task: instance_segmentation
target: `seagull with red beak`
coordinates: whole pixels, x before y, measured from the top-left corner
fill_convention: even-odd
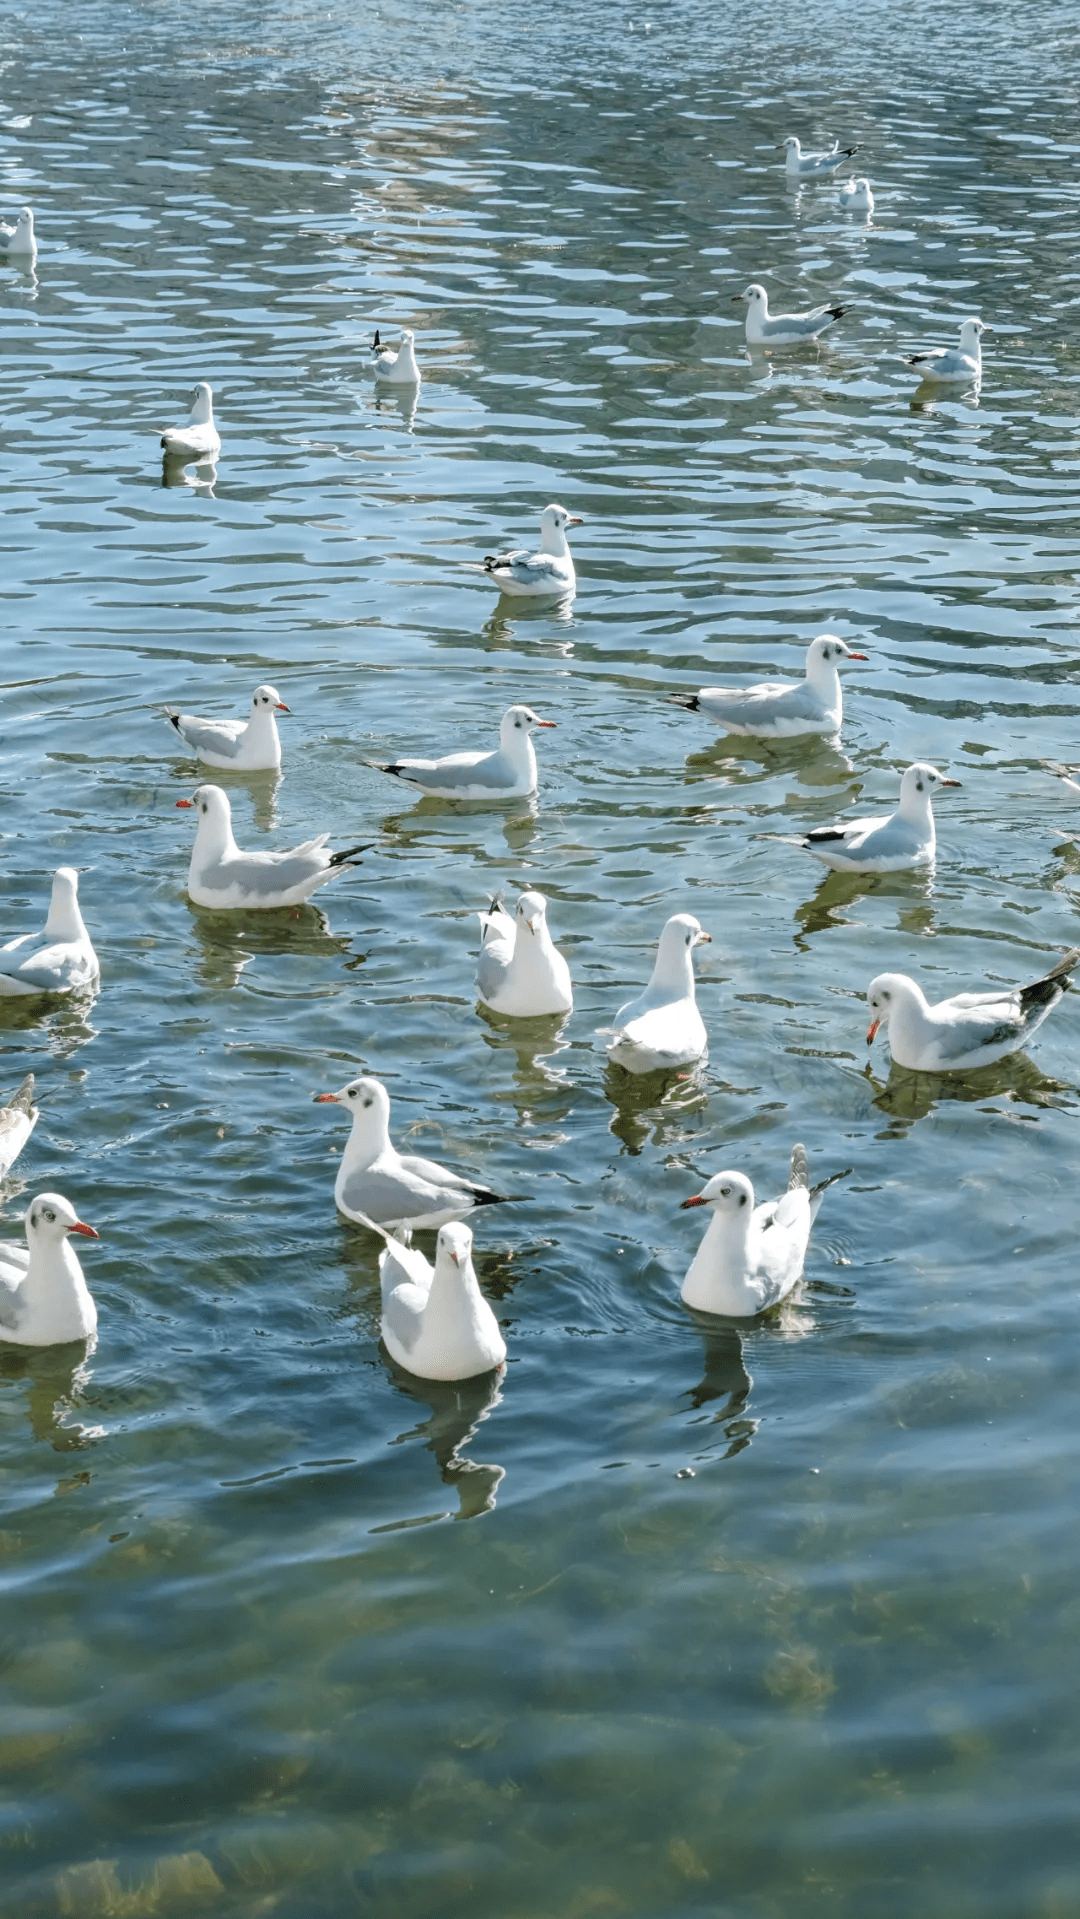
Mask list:
[[[741,688],[704,687],[695,695],[673,695],[675,703],[703,714],[731,734],[769,738],[789,738],[807,735],[838,736],[843,718],[842,692],[838,666],[842,660],[866,661],[867,654],[855,651],[836,635],[824,634],[815,639],[808,648],[805,678],[800,682],[765,682]]]
[[[936,837],[931,801],[935,787],[959,787],[961,782],[947,777],[928,764],[918,763],[909,767],[902,777],[898,810],[889,816],[857,819],[830,827],[814,828],[798,843],[832,869],[844,872],[881,873],[930,866],[935,861]]]
[[[568,599],[576,593],[576,575],[573,559],[565,536],[567,527],[581,525],[582,520],[557,503],[552,503],[540,514],[541,538],[539,551],[531,554],[525,549],[510,550],[500,554],[484,556],[483,570],[504,594],[513,597]]]
[[[196,837],[189,865],[187,892],[195,904],[215,909],[271,909],[302,904],[337,872],[355,863],[367,846],[356,846],[331,854],[325,833],[290,849],[274,852],[263,851],[247,852],[238,848],[232,834],[230,801],[222,788],[203,784],[190,799],[177,800],[176,807],[195,810],[197,821]]]
[[[382,1082],[363,1075],[335,1092],[316,1094],[315,1103],[338,1103],[353,1120],[335,1183],[335,1201],[341,1213],[363,1225],[391,1229],[399,1227],[434,1230],[484,1205],[503,1203],[503,1196],[424,1157],[398,1154],[389,1137],[390,1098]]]
[[[499,749],[484,753],[473,751],[458,752],[436,759],[402,758],[389,763],[369,762],[379,770],[394,776],[431,798],[502,801],[529,796],[537,789],[537,763],[531,735],[535,729],[554,729],[556,722],[540,718],[531,708],[520,704],[511,707],[501,719]]]
[[[480,913],[481,949],[475,987],[482,1003],[499,1013],[525,1019],[570,1013],[574,1001],[568,965],[552,941],[546,918],[547,900],[537,891],[522,893],[512,919],[496,898],[487,913]]]
[[[67,1199],[59,1195],[45,1192],[33,1200],[25,1216],[26,1248],[5,1242],[0,1247],[0,1340],[40,1348],[90,1339],[98,1324],[96,1307],[68,1237],[70,1233],[97,1240],[96,1230],[81,1220]]]
[[[248,720],[210,720],[185,714],[175,707],[165,706],[165,715],[178,735],[204,764],[220,769],[244,772],[275,771],[281,767],[281,748],[275,716],[278,712],[289,713],[290,709],[273,686],[265,684],[255,688]]]
[[[810,1230],[826,1187],[844,1174],[834,1174],[811,1191],[805,1149],[799,1143],[792,1148],[788,1188],[781,1198],[755,1206],[753,1186],[747,1177],[738,1171],[722,1171],[711,1178],[700,1193],[682,1202],[684,1209],[703,1207],[712,1209],[708,1229],[682,1285],[682,1301],[699,1311],[741,1317],[753,1317],[778,1305],[801,1279]]]
[[[962,994],[930,1005],[917,982],[902,974],[881,974],[871,982],[866,996],[871,1017],[866,1042],[871,1045],[883,1023],[887,1029],[892,1060],[898,1067],[937,1073],[972,1070],[992,1063],[1023,1048],[1063,997],[1080,959],[1079,948],[1069,950],[1047,974],[1025,986]]]

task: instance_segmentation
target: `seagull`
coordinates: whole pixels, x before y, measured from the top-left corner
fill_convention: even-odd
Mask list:
[[[60,867],[54,875],[49,912],[43,933],[21,935],[0,947],[0,997],[77,991],[99,978],[100,967],[80,912],[78,901],[78,876],[74,868]]]
[[[482,935],[476,985],[481,1002],[497,1012],[514,1017],[531,1018],[570,1013],[573,1003],[569,966],[552,941],[546,918],[547,900],[537,891],[527,891],[520,896],[513,919],[505,912],[499,899],[494,899],[488,912],[479,914]]]
[[[0,1340],[37,1348],[88,1339],[96,1330],[97,1312],[79,1263],[67,1239],[71,1232],[95,1240],[99,1234],[79,1218],[66,1198],[46,1192],[33,1200],[25,1217],[27,1248],[6,1242],[0,1243]]]
[[[363,1221],[387,1241],[379,1261],[382,1301],[381,1335],[394,1362],[420,1378],[444,1381],[467,1380],[504,1364],[507,1348],[494,1312],[480,1290],[472,1259],[473,1232],[459,1221],[445,1224],[438,1233],[434,1269],[422,1254],[370,1220]]]
[[[0,254],[9,258],[18,257],[35,257],[37,249],[33,213],[29,207],[22,207],[13,227],[0,222]]]
[[[811,1191],[805,1149],[798,1143],[792,1149],[788,1189],[782,1197],[755,1207],[753,1183],[738,1171],[721,1171],[710,1179],[700,1193],[682,1202],[683,1210],[707,1205],[714,1210],[706,1233],[684,1280],[680,1294],[685,1304],[701,1311],[738,1317],[757,1316],[775,1306],[789,1294],[801,1278],[810,1231],[826,1187],[844,1174],[833,1175]]]
[[[580,517],[571,515],[560,505],[553,503],[546,507],[540,517],[541,533],[540,551],[530,555],[525,548],[483,558],[483,569],[506,595],[521,597],[566,597],[576,592],[576,576],[572,556],[565,537],[565,528],[583,523]]]
[[[865,177],[859,176],[841,185],[838,197],[838,206],[841,211],[847,213],[869,215],[874,212],[874,201],[869,182]]]
[[[789,180],[801,180],[830,177],[850,159],[858,150],[856,146],[840,149],[836,141],[828,151],[803,154],[799,137],[789,136],[776,148],[785,152],[785,169]]]
[[[866,994],[871,1018],[866,1044],[872,1044],[882,1023],[887,1027],[892,1061],[902,1068],[936,1073],[969,1069],[989,1064],[1023,1048],[1064,995],[1072,973],[1080,961],[1080,947],[1067,952],[1049,973],[1027,986],[961,994],[931,1005],[914,979],[901,974],[881,974],[872,981]]]
[[[198,811],[197,829],[188,872],[187,893],[197,905],[218,909],[273,908],[302,904],[337,871],[355,863],[367,846],[354,846],[333,854],[327,850],[328,833],[286,850],[246,852],[237,847],[232,834],[230,802],[224,790],[214,785],[201,785],[190,799],[179,799],[175,806]]]
[[[805,313],[769,316],[767,291],[759,283],[752,283],[740,294],[732,295],[732,303],[745,301],[747,305],[745,336],[749,346],[774,346],[799,344],[816,339],[823,331],[850,310],[841,305],[816,307]]]
[[[8,1105],[0,1108],[0,1176],[5,1175],[16,1160],[37,1123],[40,1110],[33,1104],[35,1078],[32,1073],[26,1075]]]
[[[962,323],[958,348],[936,348],[923,353],[905,356],[906,363],[916,370],[922,379],[934,382],[968,382],[980,380],[982,370],[981,335],[992,328],[977,318],[971,318]]]
[[[213,459],[220,452],[221,442],[213,419],[212,388],[208,382],[199,382],[194,386],[190,417],[188,423],[163,431],[160,444],[168,456],[188,461]]]
[[[537,790],[537,764],[531,734],[535,728],[556,728],[556,722],[539,718],[528,706],[515,705],[508,710],[501,721],[499,749],[488,753],[460,752],[437,759],[400,759],[391,763],[368,763],[418,788],[425,795],[442,798],[506,800],[523,797]]]
[[[376,379],[380,381],[398,384],[418,385],[421,380],[421,373],[414,355],[414,333],[408,329],[402,329],[400,347],[396,353],[381,343],[379,331],[375,331],[370,365]]]
[[[607,1056],[633,1073],[645,1073],[696,1063],[707,1051],[707,1034],[696,1004],[692,952],[699,943],[711,943],[711,937],[693,916],[682,914],[671,916],[661,933],[654,970],[645,991],[618,1011],[613,1028],[597,1030],[612,1034]]]
[[[390,1100],[384,1084],[371,1077],[359,1077],[338,1091],[314,1095],[316,1103],[340,1103],[352,1114],[352,1129],[343,1153],[335,1185],[335,1200],[340,1212],[362,1224],[434,1230],[480,1206],[503,1203],[505,1197],[426,1158],[399,1155],[389,1138]]]
[[[206,765],[239,771],[268,771],[280,769],[281,750],[275,717],[276,711],[291,712],[274,687],[265,684],[255,688],[248,720],[209,720],[184,714],[177,707],[165,706],[165,714],[175,731]]]
[[[934,862],[936,839],[931,801],[934,786],[959,787],[961,782],[948,778],[927,764],[917,763],[908,768],[902,776],[898,811],[888,816],[858,819],[831,827],[813,829],[797,843],[836,871],[878,873],[904,870]]]
[[[843,659],[866,661],[866,654],[854,651],[838,636],[825,633],[814,640],[808,649],[805,679],[800,683],[766,682],[743,688],[703,688],[695,695],[674,695],[674,702],[689,710],[700,711],[730,733],[769,738],[788,738],[812,734],[831,736],[840,732],[842,720],[842,695],[838,664]]]

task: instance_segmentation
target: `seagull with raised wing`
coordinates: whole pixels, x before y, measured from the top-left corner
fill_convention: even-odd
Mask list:
[[[812,830],[797,843],[836,871],[877,873],[904,870],[934,863],[936,851],[936,834],[931,802],[934,787],[960,787],[960,781],[945,776],[928,764],[918,762],[907,769],[902,777],[898,810],[889,816],[862,818]]]
[[[13,226],[0,221],[0,257],[33,259],[36,255],[37,247],[33,211],[28,207],[22,207]]]
[[[216,768],[245,772],[278,770],[281,764],[281,747],[275,716],[277,712],[289,713],[289,708],[274,687],[265,684],[255,688],[248,720],[212,720],[185,714],[178,708],[165,706],[165,715],[175,731],[203,763]]]
[[[869,216],[874,212],[874,200],[869,181],[862,175],[842,184],[838,196],[838,207],[841,212]]]
[[[696,1003],[692,953],[695,947],[712,939],[692,915],[680,914],[670,917],[661,934],[651,979],[642,993],[619,1010],[612,1028],[598,1030],[611,1035],[607,1056],[630,1072],[640,1074],[693,1064],[703,1058],[707,1050],[707,1033]]]
[[[78,876],[74,868],[62,867],[54,874],[48,918],[43,932],[18,936],[0,947],[0,997],[70,993],[88,986],[100,977],[99,962],[83,920],[78,901]]]
[[[482,943],[475,985],[481,1002],[500,1014],[529,1019],[571,1012],[573,1000],[569,965],[553,943],[546,918],[547,902],[541,893],[529,890],[520,896],[513,918],[505,912],[500,901],[494,899],[488,912],[479,914]]]
[[[961,324],[958,348],[936,348],[904,357],[907,364],[913,368],[924,381],[943,383],[980,382],[982,372],[981,335],[993,328],[977,318],[969,318]]]
[[[1061,1000],[1071,982],[1070,976],[1080,962],[1080,947],[1067,952],[1051,971],[1027,986],[960,994],[934,1004],[928,1003],[918,982],[902,974],[881,974],[872,981],[866,995],[871,1017],[866,1044],[872,1044],[882,1024],[887,1028],[892,1061],[902,1068],[937,1073],[968,1070],[992,1063],[1025,1047],[1040,1025]]]
[[[336,1091],[315,1095],[316,1103],[339,1103],[350,1113],[352,1122],[335,1183],[335,1202],[342,1213],[361,1224],[433,1230],[482,1206],[504,1202],[504,1196],[433,1161],[415,1155],[400,1155],[389,1140],[390,1098],[382,1082],[363,1075]]]
[[[66,1198],[46,1192],[33,1200],[25,1216],[26,1247],[0,1241],[0,1340],[31,1347],[45,1347],[89,1339],[96,1330],[97,1312],[79,1262],[67,1239],[70,1233],[97,1240],[98,1232],[81,1220]]]
[[[402,328],[399,347],[396,352],[381,342],[378,328],[374,336],[370,369],[377,381],[396,384],[418,386],[421,380],[421,372],[415,358],[413,331]]]
[[[866,661],[867,656],[850,648],[840,637],[825,633],[814,640],[808,648],[805,680],[801,682],[765,682],[742,688],[703,687],[696,695],[673,695],[674,702],[689,710],[698,711],[730,733],[765,738],[787,738],[809,735],[835,736],[841,729],[843,709],[839,665],[844,660]]]
[[[381,1332],[383,1343],[396,1363],[419,1378],[445,1381],[468,1380],[502,1365],[506,1357],[506,1344],[492,1307],[481,1292],[472,1260],[473,1233],[463,1222],[449,1222],[438,1231],[434,1268],[420,1252],[369,1219],[364,1222],[387,1242],[379,1260],[382,1303]]]
[[[796,136],[789,136],[776,148],[785,152],[785,170],[789,181],[804,181],[823,178],[832,178],[858,150],[857,146],[841,149],[836,141],[828,151],[802,153],[800,138]]]
[[[722,1171],[712,1177],[699,1193],[682,1202],[683,1209],[709,1207],[713,1213],[706,1233],[680,1290],[683,1301],[695,1310],[738,1317],[752,1317],[772,1309],[790,1293],[801,1278],[811,1227],[826,1187],[843,1174],[835,1174],[811,1191],[805,1148],[797,1143],[792,1149],[788,1189],[781,1198],[756,1206],[753,1184],[738,1171]]]
[[[0,1106],[0,1178],[8,1172],[25,1145],[38,1120],[39,1110],[34,1103],[34,1074],[27,1074],[7,1105]]]
[[[732,296],[732,303],[746,302],[745,338],[749,347],[769,347],[804,344],[814,340],[851,309],[839,305],[823,305],[799,314],[770,315],[767,291],[758,283],[751,283],[743,292]]]
[[[498,555],[484,556],[483,570],[505,595],[518,597],[566,598],[576,592],[576,573],[566,534],[567,527],[581,525],[582,521],[556,502],[546,507],[540,517],[541,535],[539,551],[530,554],[527,549],[511,550]]]
[[[499,748],[485,753],[470,751],[453,753],[438,759],[402,758],[390,763],[370,762],[376,769],[396,777],[430,797],[467,800],[506,800],[524,797],[534,792],[537,786],[537,762],[531,736],[534,729],[555,729],[556,722],[540,718],[528,706],[516,705],[507,710],[501,722]]]
[[[337,873],[357,863],[367,844],[332,853],[328,850],[326,833],[283,851],[241,851],[233,839],[230,802],[224,790],[214,785],[201,785],[190,799],[179,799],[175,806],[197,811],[197,829],[188,872],[187,892],[196,905],[217,909],[268,909],[300,905]]]
[[[203,461],[215,458],[220,451],[221,441],[214,421],[212,388],[208,382],[198,382],[193,389],[191,410],[188,422],[163,431],[160,444],[168,457],[190,461]]]

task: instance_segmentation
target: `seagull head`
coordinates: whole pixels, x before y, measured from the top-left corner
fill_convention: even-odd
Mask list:
[[[348,1083],[336,1092],[325,1092],[314,1095],[315,1103],[339,1103],[350,1112],[354,1128],[362,1137],[385,1138],[388,1132],[390,1111],[390,1101],[385,1086],[373,1077],[362,1076]]]
[[[256,688],[252,700],[252,717],[260,712],[275,711],[290,712],[289,707],[281,699],[276,689],[267,683]]]
[[[902,776],[900,796],[900,811],[921,814],[929,805],[933,790],[938,787],[960,787],[960,781],[946,776],[929,764],[917,763],[909,767]]]
[[[49,937],[70,940],[87,937],[78,902],[78,873],[73,867],[64,866],[54,872],[49,911],[45,931]]]
[[[536,728],[554,729],[558,723],[540,718],[533,710],[524,705],[515,705],[506,712],[500,726],[500,747],[504,752],[520,746],[523,740]]]
[[[816,638],[808,648],[807,661],[807,673],[810,677],[819,666],[835,670],[843,660],[850,659],[866,662],[867,656],[863,653],[854,651],[838,635],[824,634]]]
[[[93,1228],[81,1220],[67,1199],[57,1194],[47,1193],[38,1196],[32,1201],[25,1218],[28,1242],[60,1243],[70,1232],[94,1239],[100,1237]]]
[[[651,986],[684,986],[689,973],[691,983],[685,990],[692,993],[692,951],[699,943],[711,943],[711,935],[704,931],[692,915],[680,914],[670,917],[660,935]]]
[[[401,346],[412,345],[415,337],[413,331],[407,328],[402,328],[400,335]]]
[[[540,521],[542,531],[565,533],[566,526],[574,526],[583,524],[581,517],[572,515],[562,506],[557,503],[551,503],[542,512]]]
[[[790,156],[798,157],[801,152],[801,144],[798,136],[787,136],[783,142],[779,143],[776,150],[783,150]]]
[[[732,303],[745,302],[751,308],[767,309],[768,301],[766,290],[758,283],[752,283],[742,292],[732,296]]]
[[[208,424],[212,419],[212,387],[208,382],[200,381],[195,384],[192,395],[191,424]]]
[[[888,1026],[890,1018],[899,1003],[923,998],[915,982],[905,976],[894,974],[881,974],[873,980],[867,990],[867,1003],[870,1014],[870,1022],[867,1033],[867,1046],[872,1045],[881,1025]]]
[[[961,351],[974,352],[978,347],[982,333],[994,330],[978,318],[969,318],[962,323],[960,331],[960,343]]]
[[[467,1226],[459,1222],[451,1222],[441,1228],[437,1236],[436,1249],[436,1265],[444,1261],[452,1265],[454,1269],[465,1272],[470,1266],[473,1241],[473,1234]]]
[[[715,1212],[748,1222],[753,1213],[754,1193],[751,1181],[744,1175],[735,1171],[721,1171],[710,1179],[699,1194],[690,1197],[681,1204],[681,1210],[705,1206],[712,1207]]]
[[[546,898],[537,891],[527,891],[520,896],[516,910],[516,920],[519,926],[525,926],[531,934],[536,935],[546,922]]]
[[[175,803],[177,808],[197,811],[197,830],[201,832],[204,821],[212,828],[231,836],[231,809],[228,797],[224,790],[214,784],[206,784],[197,788],[190,799],[180,799]]]

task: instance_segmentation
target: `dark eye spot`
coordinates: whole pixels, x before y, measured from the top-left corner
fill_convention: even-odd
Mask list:
[[[49,1222],[54,1222],[56,1217],[54,1210],[46,1208],[44,1212],[44,1216]]]
[[[740,1195],[739,1203],[743,1207],[746,1203],[746,1193]]]
[[[721,1189],[721,1197],[728,1197],[731,1193],[731,1187],[726,1186]]]
[[[38,1218],[36,1214],[32,1214],[30,1222],[32,1228],[36,1229],[38,1224]]]
[[[372,1099],[369,1097],[365,1099],[364,1104],[365,1108],[370,1108],[373,1103]]]
[[[917,790],[921,792],[925,789],[922,780],[916,782]]]
[[[355,1089],[349,1089],[348,1094],[349,1099],[355,1099],[356,1095]]]

